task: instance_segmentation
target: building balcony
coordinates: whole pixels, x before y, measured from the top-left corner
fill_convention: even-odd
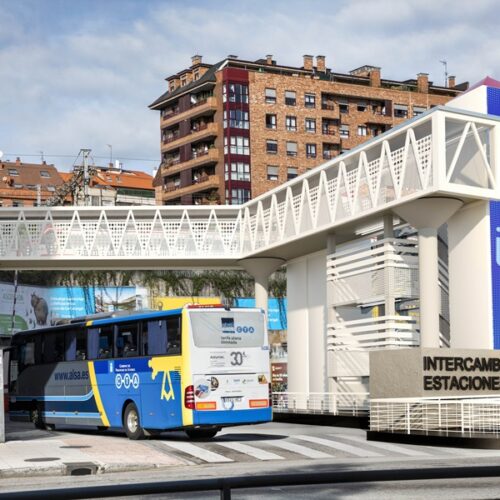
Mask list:
[[[164,191],[162,198],[163,201],[168,201],[185,195],[192,194],[209,189],[217,189],[221,186],[219,185],[220,180],[218,175],[207,175],[199,178],[197,182],[190,185],[181,187],[173,186],[165,186]]]
[[[217,108],[217,99],[214,97],[210,97],[192,105],[188,110],[167,115],[162,117],[161,124],[162,127],[174,125],[174,124],[186,119],[191,119],[196,117],[210,114],[211,112],[215,112]]]
[[[394,119],[391,115],[379,112],[374,112],[376,113],[370,113],[368,118],[365,121],[365,123],[370,124],[383,124],[392,125],[394,121]]]
[[[187,170],[209,164],[217,163],[220,158],[218,149],[212,148],[205,152],[198,153],[189,160],[188,161],[180,162],[180,160],[176,160],[175,163],[166,163],[162,171],[163,176],[175,174],[182,171]]]
[[[192,132],[182,137],[167,144],[164,144],[162,148],[162,152],[166,152],[177,149],[182,146],[193,142],[198,141],[212,137],[216,137],[219,133],[219,125],[216,123],[208,123],[206,127],[196,130],[190,131]]]

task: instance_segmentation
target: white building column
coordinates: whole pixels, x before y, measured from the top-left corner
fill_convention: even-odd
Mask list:
[[[419,268],[420,323],[420,347],[439,347],[439,334],[440,294],[438,268],[438,251],[437,230],[442,225],[457,211],[464,205],[461,200],[450,198],[422,198],[393,209],[397,214],[418,230]]]
[[[394,269],[393,262],[388,263],[387,255],[393,251],[392,243],[388,243],[386,242],[384,246],[384,250],[386,258],[384,269],[384,310],[385,308],[384,316],[392,316],[396,315],[394,281]],[[384,232],[384,239],[390,239],[394,238],[393,218],[393,214],[387,214],[383,216]]]
[[[268,282],[269,276],[286,262],[284,259],[278,258],[270,258],[266,257],[260,258],[253,258],[243,259],[238,262],[255,280],[255,295],[256,307],[263,309],[265,312],[267,318],[268,310]]]

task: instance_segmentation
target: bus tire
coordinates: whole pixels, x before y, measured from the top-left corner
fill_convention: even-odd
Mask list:
[[[205,428],[207,429],[199,428],[193,428],[191,429],[186,429],[185,431],[189,438],[192,439],[209,439],[214,437],[218,433],[220,429],[218,428]]]
[[[139,413],[135,404],[132,402],[126,406],[124,413],[123,420],[123,426],[125,431],[128,438],[134,440],[143,439],[145,436],[144,431],[140,424],[140,420]]]

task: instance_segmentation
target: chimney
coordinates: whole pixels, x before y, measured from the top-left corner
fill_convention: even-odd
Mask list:
[[[456,84],[456,77],[454,76],[449,76],[448,79],[448,88],[454,88]]]
[[[273,56],[269,54],[267,55],[266,56],[266,64],[269,65],[273,65]]]
[[[303,67],[305,70],[312,71],[313,69],[313,56],[311,55],[303,55]]]
[[[325,56],[319,55],[317,55],[316,58],[316,63],[317,71],[320,72],[326,72],[326,63]]]
[[[236,59],[239,57],[236,55],[231,54],[227,56],[227,58],[232,59]]]
[[[370,86],[375,87],[380,87],[381,85],[381,72],[380,68],[373,67],[369,72]]]
[[[194,55],[191,57],[192,65],[193,66],[194,66],[198,65],[202,63],[202,56],[200,55]]]
[[[20,157],[17,157],[16,160],[16,165],[20,165],[21,163]]]
[[[421,93],[428,93],[429,84],[428,83],[428,74],[426,73],[419,73],[417,76],[417,91]]]

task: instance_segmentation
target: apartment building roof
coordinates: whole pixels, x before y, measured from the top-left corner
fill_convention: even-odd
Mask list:
[[[31,190],[36,189],[38,185],[44,190],[53,190],[52,188],[58,186],[64,182],[54,165],[43,162],[42,164],[27,163],[23,162],[18,158],[15,162],[5,161],[0,162],[0,188],[8,188],[17,187],[20,189],[26,189]]]
[[[202,90],[203,86],[216,81],[216,76],[217,71],[227,66],[262,72],[273,73],[280,75],[308,75],[317,80],[357,85],[370,86],[370,79],[369,72],[375,70],[380,72],[380,67],[369,65],[364,65],[347,73],[334,72],[328,67],[311,66],[311,69],[277,64],[270,55],[267,59],[257,59],[256,61],[242,60],[234,56],[230,56],[211,66],[202,64],[209,69],[197,80],[191,82],[172,91],[168,90],[148,106],[152,109],[160,109],[170,101],[195,90]],[[380,79],[381,88],[395,88],[405,90],[416,90],[418,85],[417,79],[409,79],[402,81],[390,79]],[[468,82],[461,83],[452,88],[433,84],[433,82],[428,82],[429,92],[439,94],[453,96],[457,95],[468,88]],[[189,70],[189,68],[167,78],[167,80],[177,77]],[[324,65],[325,58],[317,55],[318,60],[321,57]]]
[[[154,190],[153,183],[153,177],[145,172],[132,170],[113,170],[105,168],[97,167],[97,172],[96,176],[100,183],[117,189],[122,188],[131,189]]]

